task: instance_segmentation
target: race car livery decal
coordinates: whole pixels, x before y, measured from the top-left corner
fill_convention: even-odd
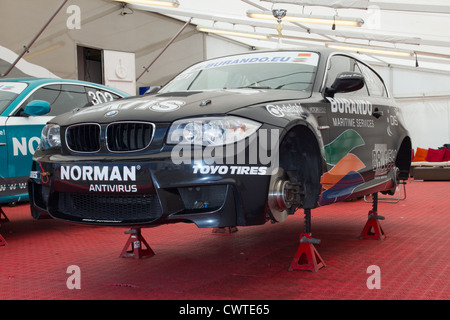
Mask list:
[[[331,188],[324,191],[321,195],[320,204],[325,205],[344,200],[350,196],[358,186],[364,184],[364,180],[360,173],[353,171],[351,171],[343,177],[340,181]]]
[[[358,172],[366,167],[364,163],[354,154],[349,152],[356,148],[366,144],[360,135],[354,130],[350,129],[344,132],[329,144],[325,146],[325,152],[328,163],[334,165],[332,169],[321,176],[321,183],[324,189],[321,195],[320,204],[325,205],[340,201],[350,196],[357,187],[365,182],[363,176]]]
[[[357,100],[352,99],[336,98],[327,97],[327,99],[331,104],[331,112],[335,114],[353,115],[366,116],[372,115],[373,110],[373,106],[370,101],[357,99]],[[373,119],[369,119],[350,117],[344,117],[332,117],[331,120],[333,126],[338,127],[368,128],[375,128],[375,123]]]
[[[23,193],[27,189],[27,185],[26,178],[28,177],[18,177],[6,178],[0,177],[0,196],[2,197],[15,195],[19,193]]]
[[[40,138],[38,137],[30,137],[27,142],[27,137],[12,137],[13,152],[13,156],[15,157],[19,156],[19,152],[21,156],[26,156],[29,154],[33,155],[40,142]]]
[[[5,82],[1,84],[0,85],[0,91],[7,91],[12,93],[19,94],[27,87],[27,84],[25,83],[6,82]]]
[[[350,153],[345,156],[329,171],[324,174],[321,179],[322,184],[325,189],[330,189],[338,183],[348,174],[351,172],[356,172],[366,167],[364,164],[356,155]]]
[[[218,174],[223,175],[227,174],[248,175],[266,175],[268,171],[268,167],[260,166],[228,166],[224,165],[218,166],[213,166],[193,165],[193,174]]]
[[[372,166],[375,173],[375,178],[386,175],[389,171],[393,168],[397,154],[397,149],[389,149],[386,144],[375,144],[374,148],[372,151]]]
[[[389,137],[392,137],[394,134],[393,130],[395,130],[395,128],[399,126],[399,118],[398,109],[393,107],[387,109],[388,116],[387,119],[387,133]],[[391,113],[392,110],[392,115]]]
[[[138,186],[132,183],[137,180],[137,172],[142,168],[139,165],[135,166],[82,166],[74,165],[70,166],[60,166],[60,181],[91,182],[88,187],[89,192],[123,193],[134,193],[138,191]],[[124,184],[114,184],[110,182],[131,182]]]
[[[372,103],[366,100],[362,100],[358,99],[359,100],[340,98],[335,98],[327,97],[331,104],[331,111],[334,113],[341,113],[361,115],[371,115],[373,111]]]
[[[72,116],[74,117],[79,116],[83,116],[87,114],[101,112],[103,111],[105,116],[116,115],[119,111],[130,110],[132,109],[137,110],[149,110],[159,112],[172,112],[179,109],[182,106],[186,104],[184,101],[176,100],[170,100],[163,98],[154,98],[149,100],[144,100],[124,102],[119,101],[104,105],[96,106],[91,107],[77,110]]]
[[[352,129],[348,129],[341,134],[334,140],[328,144],[324,146],[326,160],[328,164],[332,165],[336,165],[342,158],[352,150],[357,147],[364,145],[365,143],[360,134],[356,131]]]
[[[298,52],[297,57],[292,58],[292,62],[307,62],[309,57],[311,57],[311,53],[299,53]]]
[[[150,110],[158,112],[171,112],[177,110],[182,106],[185,105],[185,101],[171,100],[162,101],[155,100],[148,103],[143,106],[140,106],[135,109],[138,110],[144,110],[148,108]]]
[[[285,115],[292,116],[300,116],[304,112],[302,106],[296,103],[292,104],[288,103],[290,104],[274,105],[270,104],[266,106],[267,111],[272,115],[276,117],[284,117]]]
[[[91,184],[89,187],[89,191],[94,192],[123,192],[128,193],[133,192],[137,192],[137,186],[135,185],[108,185],[104,184],[98,185],[100,184]]]
[[[118,166],[107,167],[109,166],[79,166],[75,165],[73,166],[61,166],[61,170],[60,177],[61,180],[84,181],[136,181],[136,172],[138,166],[123,166],[120,170]]]
[[[236,56],[220,58],[200,63],[192,67],[179,75],[175,80],[179,80],[184,79],[187,75],[201,70],[220,67],[230,65],[237,65],[257,63],[299,63],[299,62],[310,65],[316,66],[318,62],[319,56],[317,53],[288,51],[290,52],[280,52],[258,53],[252,54],[250,58],[249,55],[236,55]]]

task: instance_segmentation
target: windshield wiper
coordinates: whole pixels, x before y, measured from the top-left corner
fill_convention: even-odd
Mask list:
[[[272,89],[272,87],[268,86],[262,86],[254,85],[250,84],[252,85],[237,87],[237,89],[249,88],[252,89]]]
[[[280,89],[286,86],[294,84],[306,84],[310,85],[311,83],[312,82],[302,81],[295,81],[297,82],[286,83],[278,86],[274,89]]]

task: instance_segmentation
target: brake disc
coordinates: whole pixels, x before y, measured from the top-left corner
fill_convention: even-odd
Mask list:
[[[269,214],[271,219],[276,222],[283,222],[288,217],[290,208],[299,206],[301,203],[300,195],[301,197],[300,184],[298,183],[291,183],[286,173],[282,168],[278,168],[277,172],[272,175],[269,185],[268,200]]]

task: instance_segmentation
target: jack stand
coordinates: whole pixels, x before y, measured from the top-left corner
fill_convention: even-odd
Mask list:
[[[0,205],[0,223],[5,223],[10,221],[1,207]]]
[[[148,257],[154,256],[155,254],[141,234],[141,228],[133,228],[123,233],[127,234],[131,234],[120,256],[122,258],[131,258],[140,259]],[[127,250],[131,244],[132,247],[131,250]],[[143,248],[143,243],[146,248]]]
[[[227,233],[229,234],[234,233],[238,231],[238,228],[234,226],[235,227],[221,227],[213,228],[212,233],[219,233],[224,234],[222,233]]]
[[[1,236],[1,233],[0,236],[0,246],[6,246],[7,244],[6,240]]]
[[[368,220],[360,236],[360,239],[367,239],[384,240],[386,237],[383,230],[378,220],[382,220],[386,219],[382,216],[379,216],[377,212],[378,194],[374,192],[373,197],[373,207],[371,211],[369,211]]]
[[[320,240],[311,237],[311,209],[305,209],[305,232],[300,234],[300,244],[289,269],[289,271],[296,270],[300,270],[318,272],[319,269],[326,266],[323,260],[315,248],[313,244],[319,244]]]

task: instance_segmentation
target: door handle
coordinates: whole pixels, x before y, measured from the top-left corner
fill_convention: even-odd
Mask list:
[[[0,143],[0,146],[5,146],[7,144],[5,143]]]
[[[376,107],[372,114],[374,117],[378,119],[379,118],[382,116],[383,116],[383,111],[382,111],[377,108]]]

